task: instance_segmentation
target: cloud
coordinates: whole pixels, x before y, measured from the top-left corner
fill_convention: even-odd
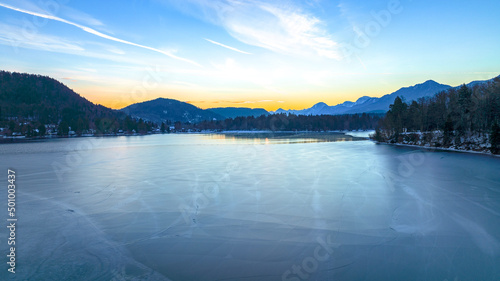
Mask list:
[[[87,25],[101,27],[105,25],[99,20],[85,13],[69,7],[65,6],[64,6],[60,8],[63,10],[61,12],[67,17],[75,21],[83,23]]]
[[[111,44],[90,41],[88,42],[74,41],[58,36],[45,34],[38,32],[26,31],[24,28],[14,25],[0,23],[0,44],[7,46],[12,48],[15,54],[21,54],[19,48],[45,51],[78,56],[93,59],[92,64],[101,66],[107,69],[119,69],[119,71],[136,72],[144,71],[145,68],[158,63],[158,59],[155,55],[146,57],[134,55],[123,55],[124,51],[116,48]],[[187,74],[196,73],[195,69],[202,72],[205,68],[180,68],[177,66],[172,66],[173,72],[183,74],[185,71]],[[109,52],[103,52],[104,49]],[[90,72],[96,72],[95,69]]]
[[[4,24],[0,24],[0,44],[9,45],[15,48],[19,47],[32,49],[66,53],[80,52],[85,50],[81,46],[69,41],[63,39],[59,37],[27,32],[22,28]]]
[[[58,36],[48,35],[36,32],[26,30],[15,25],[9,25],[0,23],[0,44],[12,47],[16,53],[18,52],[17,48],[22,48],[75,55],[97,59],[101,62],[104,60],[122,63],[132,64],[141,66],[140,69],[144,66],[151,65],[146,60],[138,58],[134,56],[125,56],[119,53],[122,51],[108,44],[89,42],[75,42]],[[97,45],[100,49],[96,52],[92,45]],[[102,53],[103,49],[107,50],[111,53]]]
[[[299,7],[291,4],[273,4],[262,1],[215,0],[214,0],[184,0],[189,2],[195,11],[190,13],[202,14],[204,19],[221,26],[232,36],[243,43],[264,48],[279,53],[306,56],[317,56],[330,59],[342,59],[338,44],[327,30],[324,22],[311,13],[307,13]],[[186,3],[181,9],[185,9]]]
[[[74,82],[79,80],[69,77],[63,77],[60,79],[64,80],[73,81]]]
[[[225,48],[241,53],[251,55],[251,53],[246,52],[233,47],[228,46],[218,42],[205,38],[205,40],[216,45],[218,45]]]
[[[93,29],[89,27],[78,24],[55,16],[42,13],[25,10],[1,3],[0,2],[0,6],[9,9],[23,13],[43,18],[58,21],[70,25],[74,26],[86,32],[97,36],[102,38],[121,43],[134,46],[141,48],[146,49],[160,53],[165,55],[171,58],[189,63],[197,66],[201,66],[199,64],[191,60],[177,56],[171,53],[162,50],[147,46],[138,44],[107,35]]]

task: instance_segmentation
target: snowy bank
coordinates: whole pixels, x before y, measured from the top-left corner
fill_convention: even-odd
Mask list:
[[[434,149],[458,152],[464,152],[494,155],[491,151],[491,144],[489,138],[489,134],[483,133],[466,133],[461,136],[457,136],[454,132],[446,137],[442,131],[436,130],[438,131],[422,132],[407,132],[399,134],[397,137],[388,137],[385,132],[381,132],[378,138],[374,134],[370,136],[371,139],[381,143],[394,144],[392,145],[417,147],[429,149]]]

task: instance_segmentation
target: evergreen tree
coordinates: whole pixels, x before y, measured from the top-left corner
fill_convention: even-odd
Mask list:
[[[458,130],[460,134],[462,134],[471,129],[471,124],[470,126],[469,122],[471,118],[470,116],[472,104],[472,91],[465,84],[460,87],[460,88],[458,92],[458,99],[460,111],[459,110],[460,118],[458,125]]]
[[[44,137],[46,133],[46,129],[44,124],[42,124],[38,126],[39,134],[39,135],[43,137],[43,135]]]
[[[380,142],[384,141],[384,139],[379,128],[378,127],[375,131],[374,140],[378,142]]]
[[[390,105],[390,109],[388,113],[387,114],[395,132],[395,137],[397,138],[402,131],[403,133],[403,127],[405,124],[406,119],[407,115],[407,104],[398,96],[395,100],[393,104]]]
[[[490,135],[490,142],[491,146],[490,151],[494,154],[499,154],[500,152],[500,127],[498,123],[498,122],[495,121],[492,126],[491,128]]]
[[[68,135],[69,131],[69,124],[65,121],[61,121],[58,126],[58,134],[59,136]]]
[[[449,114],[444,125],[443,135],[444,137],[443,142],[445,146],[448,146],[453,136],[453,123]]]
[[[160,129],[161,133],[165,133],[166,129],[165,128],[165,124],[163,121],[161,124],[161,128]]]
[[[16,123],[12,120],[10,120],[9,123],[9,130],[12,132],[14,132],[16,128]]]

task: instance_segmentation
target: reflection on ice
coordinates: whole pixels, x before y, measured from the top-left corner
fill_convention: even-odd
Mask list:
[[[243,132],[229,132],[207,135],[209,139],[228,140],[228,143],[241,142],[249,142],[255,145],[264,144],[282,144],[305,143],[334,142],[366,140],[368,136],[366,133],[358,136],[354,134],[346,134],[339,132],[270,132],[266,131],[262,132],[245,131]]]

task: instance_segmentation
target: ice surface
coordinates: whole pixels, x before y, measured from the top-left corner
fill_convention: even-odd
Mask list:
[[[223,139],[202,135],[154,135],[143,137],[70,139],[44,142],[0,145],[1,169],[14,168],[18,177],[18,272],[15,279],[66,280],[245,280],[500,280],[500,158],[449,152],[431,152],[409,148],[375,144],[369,141],[275,144],[242,139]],[[7,244],[2,238],[0,252],[7,253]],[[0,280],[10,277],[6,269],[0,272]],[[300,275],[292,273],[294,265],[300,267]],[[314,254],[328,254],[328,258],[318,259]],[[6,188],[1,195],[6,198]]]

